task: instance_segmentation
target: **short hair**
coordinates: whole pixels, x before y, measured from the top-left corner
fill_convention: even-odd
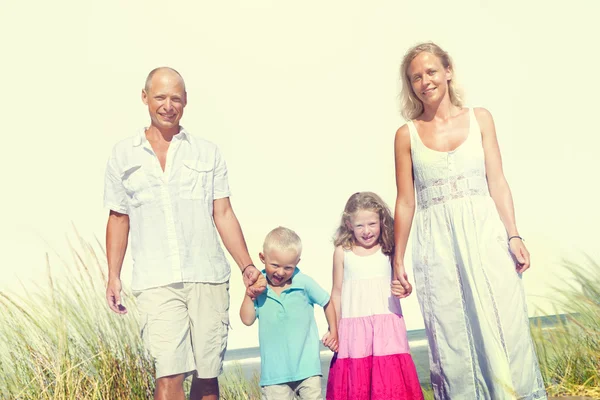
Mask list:
[[[185,92],[185,82],[183,78],[179,72],[174,69],[170,67],[162,66],[164,67],[158,67],[152,70],[148,75],[145,82],[144,90],[147,92],[149,91],[152,79],[155,74],[160,71],[167,70],[172,72],[179,76],[183,84],[184,90]]]
[[[291,229],[279,226],[268,233],[263,244],[263,252],[265,253],[270,250],[275,249],[284,251],[293,250],[297,252],[298,256],[300,256],[302,251],[302,243],[300,237]]]

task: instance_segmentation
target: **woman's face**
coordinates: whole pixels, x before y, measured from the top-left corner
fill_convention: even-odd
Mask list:
[[[418,99],[424,104],[437,104],[442,100],[448,91],[448,82],[452,77],[452,72],[449,68],[445,68],[438,57],[425,51],[418,54],[411,62],[407,70],[407,75],[413,90]]]

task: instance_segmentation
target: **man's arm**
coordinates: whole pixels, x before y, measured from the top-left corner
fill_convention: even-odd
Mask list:
[[[106,232],[106,245],[108,268],[108,279],[106,295],[107,302],[111,310],[119,314],[123,314],[127,313],[127,309],[121,304],[121,291],[122,287],[120,277],[123,262],[127,247],[130,224],[129,223],[129,215],[116,212],[111,210],[109,215]]]
[[[244,283],[247,289],[247,294],[252,300],[266,290],[266,280],[257,268],[252,263],[243,234],[238,220],[232,208],[229,198],[227,197],[214,200],[213,205],[213,217],[215,225],[226,248],[242,272]]]

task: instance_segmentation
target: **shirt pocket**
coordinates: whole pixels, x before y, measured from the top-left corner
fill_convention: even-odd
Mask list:
[[[213,176],[214,165],[206,162],[195,160],[183,160],[183,167],[181,172],[180,191],[180,197],[187,199],[202,199],[206,198],[207,194],[212,194]]]
[[[125,167],[121,177],[122,183],[128,198],[129,204],[133,207],[138,207],[145,203],[152,200],[152,192],[146,175],[142,168],[141,164],[136,164]]]

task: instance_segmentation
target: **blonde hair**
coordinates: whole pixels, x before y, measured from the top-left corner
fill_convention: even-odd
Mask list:
[[[375,212],[379,215],[381,231],[378,241],[381,246],[383,253],[389,256],[393,255],[394,247],[393,217],[386,203],[376,194],[372,192],[356,192],[348,200],[345,206],[341,221],[334,238],[334,246],[341,246],[348,251],[355,245],[353,231],[347,227],[352,216],[358,211],[365,210]]]
[[[450,69],[453,73],[453,78],[448,82],[450,102],[457,107],[462,107],[463,103],[462,95],[455,78],[454,64],[449,54],[433,42],[423,42],[409,49],[404,56],[401,66],[400,71],[402,82],[402,88],[400,96],[401,100],[401,114],[406,120],[411,120],[419,116],[423,113],[423,105],[414,92],[411,82],[408,76],[408,69],[411,63],[417,55],[423,52],[431,53],[439,59],[445,69]]]
[[[284,251],[292,250],[297,252],[298,256],[300,256],[302,251],[302,243],[300,238],[293,230],[279,226],[268,233],[263,244],[263,253],[267,253],[269,250],[276,249]]]

